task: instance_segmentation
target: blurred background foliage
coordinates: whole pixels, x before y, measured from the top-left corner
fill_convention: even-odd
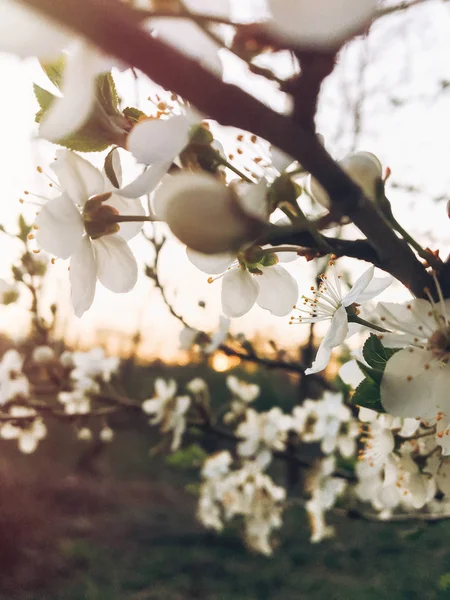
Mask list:
[[[106,445],[96,441],[80,442],[66,425],[48,421],[50,435],[31,458],[18,453],[16,446],[0,440],[0,599],[5,600],[249,600],[300,599],[323,600],[442,600],[450,598],[450,554],[447,549],[450,522],[430,523],[370,523],[335,515],[330,518],[337,528],[337,537],[312,546],[304,509],[298,505],[286,511],[285,524],[279,535],[279,546],[271,559],[249,553],[238,536],[239,523],[232,525],[221,535],[209,533],[196,522],[196,485],[199,481],[198,463],[203,455],[193,434],[184,441],[187,451],[167,457],[148,448],[157,448],[160,441],[158,433],[137,416],[119,413],[111,424],[116,434],[113,443]],[[175,377],[180,384],[197,376],[204,377],[214,391],[214,405],[226,398],[225,373],[218,373],[204,366],[172,367],[155,363],[145,368],[130,362],[124,365],[124,391],[142,398],[149,394],[156,376]],[[289,411],[298,392],[296,380],[276,371],[250,370],[239,367],[230,371],[242,378],[259,384],[262,391],[258,408],[264,410],[272,405],[274,393],[281,407]],[[201,441],[208,453],[214,450],[215,439]]]

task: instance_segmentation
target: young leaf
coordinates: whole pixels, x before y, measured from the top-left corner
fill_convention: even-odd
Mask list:
[[[382,379],[383,371],[380,371],[368,366],[360,361],[357,361],[358,366],[362,372],[367,378],[371,379],[377,383],[380,384]]]
[[[147,115],[142,111],[136,108],[132,107],[127,107],[122,110],[123,114],[132,125],[134,125],[142,118],[147,118]]]
[[[363,350],[363,354],[364,358],[370,367],[372,367],[378,371],[384,372],[384,370],[387,362],[399,349],[385,348],[376,334],[371,334],[364,345]]]
[[[370,378],[366,378],[357,387],[354,394],[351,399],[352,404],[371,409],[381,413],[385,412],[380,399],[380,388],[378,383]]]
[[[119,188],[120,184],[117,178],[114,168],[113,163],[113,159],[115,148],[113,148],[107,155],[104,162],[104,169],[105,173],[112,184],[115,188]]]

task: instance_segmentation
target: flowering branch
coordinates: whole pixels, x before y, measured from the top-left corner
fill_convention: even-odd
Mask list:
[[[274,144],[298,160],[322,185],[332,200],[333,210],[340,214],[347,215],[360,229],[376,249],[380,258],[379,265],[400,280],[418,297],[423,297],[425,288],[434,289],[432,279],[407,245],[399,239],[381,213],[363,194],[361,190],[336,163],[323,147],[312,131],[307,131],[291,118],[278,114],[236,86],[224,83],[196,62],[161,41],[148,35],[136,22],[134,11],[115,0],[85,0],[74,3],[69,0],[21,0],[25,4],[34,8],[81,34],[106,52],[141,70],[157,83],[187,99],[199,109],[222,124],[250,130]]]

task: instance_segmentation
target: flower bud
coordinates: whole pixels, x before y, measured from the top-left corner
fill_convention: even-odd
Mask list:
[[[190,248],[205,254],[213,254],[236,250],[245,242],[257,237],[263,230],[264,222],[244,210],[237,195],[233,190],[209,175],[201,173],[185,173],[175,175],[164,182],[155,195],[153,207],[157,216],[166,222],[175,236]]]
[[[341,167],[363,191],[367,198],[375,202],[377,201],[378,189],[379,183],[382,177],[382,166],[378,158],[373,154],[369,152],[358,152],[347,156],[338,163]],[[309,190],[311,194],[318,203],[327,208],[330,208],[330,199],[327,193],[315,178],[311,177],[309,183]]]

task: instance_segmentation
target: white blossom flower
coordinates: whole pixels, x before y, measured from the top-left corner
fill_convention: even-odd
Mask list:
[[[450,384],[450,300],[442,300],[436,304],[420,299],[414,299],[403,305],[388,303],[379,303],[378,308],[383,324],[395,333],[380,336],[386,346],[402,348],[387,361],[380,387],[382,404],[386,411],[396,416],[415,418],[437,424],[437,442],[442,448],[445,455],[450,454],[450,397],[448,393]]]
[[[31,8],[26,7],[16,0],[0,0],[0,51],[12,52],[22,57],[35,56],[45,62],[57,60],[64,48],[68,48],[69,52],[64,70],[61,88],[62,97],[56,98],[41,124],[40,131],[41,136],[53,141],[63,138],[83,125],[90,113],[95,101],[95,77],[111,68],[111,60],[87,43],[75,37],[66,29],[55,22],[46,18],[39,12]]]
[[[261,263],[248,266],[244,257],[226,254],[211,256],[207,256],[188,249],[188,257],[195,266],[204,272],[210,274],[220,274],[215,277],[210,277],[210,282],[220,279],[222,283],[221,298],[223,313],[232,319],[242,316],[251,310],[255,303],[275,316],[285,316],[290,312],[298,297],[298,284],[292,276],[285,268],[278,264],[278,257],[273,253],[264,255],[261,259]],[[269,266],[264,266],[265,261],[269,262]]]
[[[92,431],[87,427],[83,427],[77,431],[77,436],[80,441],[84,441],[89,442],[92,438]]]
[[[139,233],[142,227],[140,222],[115,223],[107,222],[108,216],[121,215],[144,215],[144,210],[140,200],[127,200],[114,193],[109,192],[105,178],[94,166],[73,152],[62,150],[56,152],[57,160],[52,166],[59,180],[62,192],[61,196],[49,200],[40,211],[36,220],[36,240],[43,249],[63,259],[71,258],[70,267],[70,278],[72,289],[72,300],[76,316],[81,316],[93,303],[97,278],[106,287],[115,293],[125,293],[133,288],[137,279],[137,263],[126,242]]]
[[[247,188],[247,194],[238,195],[232,186],[228,186],[210,174],[198,172],[181,172],[166,179],[155,193],[153,205],[156,216],[167,223],[173,234],[190,249],[208,255],[236,251],[246,242],[256,238],[262,231],[265,225],[265,219],[256,214],[248,200],[249,195],[254,196],[253,205],[258,204],[265,208],[266,182],[262,181]]]
[[[113,441],[114,437],[114,432],[110,427],[106,426],[103,426],[99,433],[99,437],[101,441],[105,443],[109,443]]]
[[[330,326],[320,345],[312,367],[306,370],[305,375],[316,373],[326,368],[330,359],[333,348],[339,346],[349,336],[349,326],[347,310],[352,304],[358,304],[372,299],[386,289],[393,281],[392,277],[374,278],[374,266],[369,267],[356,281],[353,286],[347,293],[343,292],[340,277],[337,272],[333,261],[329,265],[329,271],[321,276],[321,282],[317,290],[312,289],[312,297],[303,296],[303,308],[296,308],[302,315],[291,318],[291,323],[314,323],[322,321],[331,321]]]
[[[229,375],[226,380],[227,387],[229,388],[233,395],[231,402],[230,409],[231,410],[224,415],[224,423],[230,423],[245,414],[249,404],[257,398],[260,392],[260,388],[257,384],[253,384],[240,380],[235,375]]]
[[[9,415],[14,418],[21,420],[20,425],[13,422],[7,422],[0,426],[0,436],[4,439],[17,439],[19,448],[22,453],[29,454],[34,452],[37,448],[38,442],[45,438],[47,430],[45,425],[34,409],[28,407],[15,405],[9,408]]]
[[[179,348],[182,350],[188,351],[192,349],[198,338],[201,333],[199,330],[194,329],[190,327],[183,327],[180,333],[179,338],[180,344]]]
[[[125,197],[135,198],[153,192],[166,174],[176,158],[184,149],[188,145],[193,127],[201,122],[201,116],[192,110],[188,110],[185,114],[175,115],[165,119],[150,118],[141,120],[134,126],[127,138],[127,148],[138,162],[147,166],[141,175],[120,190],[120,194]]]
[[[303,441],[308,442],[320,441],[322,451],[327,455],[338,449],[342,455],[348,457],[354,454],[356,442],[355,438],[359,435],[359,427],[353,427],[353,419],[350,409],[343,404],[343,396],[339,393],[325,392],[322,399],[315,401],[307,400],[300,406],[293,409],[293,429]]]
[[[188,396],[176,396],[177,386],[174,380],[165,381],[158,378],[155,383],[155,396],[150,399],[144,401],[142,408],[144,412],[152,416],[149,422],[153,425],[160,425],[161,433],[167,433],[171,431],[173,435],[171,447],[172,452],[176,450],[180,447],[182,436],[186,428],[186,415],[191,403],[191,398]]]
[[[383,176],[382,166],[378,158],[373,154],[369,152],[359,152],[348,155],[337,163],[362,190],[368,199],[376,202],[379,191],[379,184]],[[330,198],[325,190],[314,177],[309,177],[309,190],[314,199],[320,204],[326,208],[330,208]]]
[[[286,435],[291,425],[291,418],[287,415],[283,414],[279,407],[274,407],[269,412],[259,413],[252,409],[248,409],[245,415],[245,421],[239,424],[236,430],[236,435],[243,440],[237,446],[237,450],[239,455],[245,458],[254,458],[256,463],[263,468],[267,467],[271,461],[273,451],[279,451],[285,448]]]
[[[370,22],[376,11],[378,0],[342,0],[338,3],[334,0],[320,0],[313,2],[306,0],[267,0],[272,14],[272,20],[268,22],[269,30],[286,42],[300,47],[323,48],[331,48],[338,47],[348,39],[361,32]]]
[[[226,340],[228,336],[230,324],[230,319],[224,316],[220,316],[219,321],[219,327],[211,334],[210,338],[210,342],[203,347],[203,352],[206,354],[211,354],[215,352]]]
[[[220,46],[193,21],[187,19],[167,18],[159,17],[148,20],[148,25],[156,35],[188,56],[198,61],[205,67],[220,76],[222,72],[222,65],[218,52]],[[185,0],[184,5],[189,12],[202,14],[214,17],[229,18],[230,11],[229,0],[215,0],[213,4],[208,0]]]
[[[114,374],[118,370],[121,360],[117,357],[107,357],[103,349],[99,348],[94,348],[87,352],[76,352],[72,353],[72,363],[73,369],[71,373],[71,380],[79,382],[86,380],[109,382]]]
[[[55,356],[55,352],[51,347],[47,346],[37,346],[33,351],[31,357],[34,362],[39,363],[48,363],[54,360]]]
[[[3,356],[0,362],[0,406],[11,400],[18,398],[26,398],[29,396],[30,388],[29,380],[22,371],[24,359],[16,350],[10,348]]]
[[[63,404],[65,413],[71,415],[77,415],[89,414],[91,407],[91,401],[89,396],[83,389],[76,389],[72,391],[61,391],[58,395],[58,401]]]
[[[258,466],[254,463],[246,463],[240,470],[230,471],[231,455],[227,452],[222,452],[208,460],[203,472],[204,482],[201,489],[197,516],[206,527],[212,528],[218,531],[222,530],[224,521],[239,515],[244,517],[244,528],[246,542],[250,548],[264,554],[268,555],[272,554],[271,537],[273,530],[282,526],[281,514],[286,494],[285,490],[277,485],[265,474],[261,473]]]
[[[306,504],[306,508],[310,522],[312,533],[311,542],[316,543],[334,535],[334,529],[326,524],[325,517],[325,512],[331,509],[335,504],[337,499],[344,491],[346,487],[346,481],[333,475],[335,468],[335,456],[329,456],[321,461],[319,465],[311,475],[308,482],[307,487],[311,494],[311,498]]]

